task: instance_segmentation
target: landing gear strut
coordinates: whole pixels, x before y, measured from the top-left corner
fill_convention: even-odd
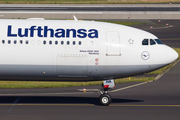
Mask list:
[[[108,90],[115,87],[114,80],[112,79],[110,80],[104,80],[102,85],[103,89],[104,92],[100,91],[101,95],[100,94],[99,100],[100,104],[104,106],[107,106],[111,103],[112,99],[110,95],[108,94]]]

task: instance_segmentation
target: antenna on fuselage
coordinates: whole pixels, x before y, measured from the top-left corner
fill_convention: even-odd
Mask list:
[[[75,17],[75,16],[74,14],[73,17],[76,22],[77,21],[79,20]]]

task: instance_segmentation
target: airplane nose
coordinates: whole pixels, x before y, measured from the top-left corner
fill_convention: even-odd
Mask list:
[[[176,60],[178,57],[179,56],[177,52],[173,49],[169,47],[169,49],[167,51],[167,63],[170,63]]]

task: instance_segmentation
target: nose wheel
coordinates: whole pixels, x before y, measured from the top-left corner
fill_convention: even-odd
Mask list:
[[[99,100],[100,104],[104,106],[108,106],[111,102],[112,98],[111,97],[108,93],[104,93],[100,95]]]

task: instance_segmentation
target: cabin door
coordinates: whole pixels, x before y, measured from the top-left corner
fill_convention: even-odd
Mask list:
[[[120,46],[120,40],[119,33],[115,31],[109,31],[107,32],[106,33],[106,41],[107,45],[106,49],[107,47],[106,51],[106,55],[109,56],[120,56],[121,55]]]

